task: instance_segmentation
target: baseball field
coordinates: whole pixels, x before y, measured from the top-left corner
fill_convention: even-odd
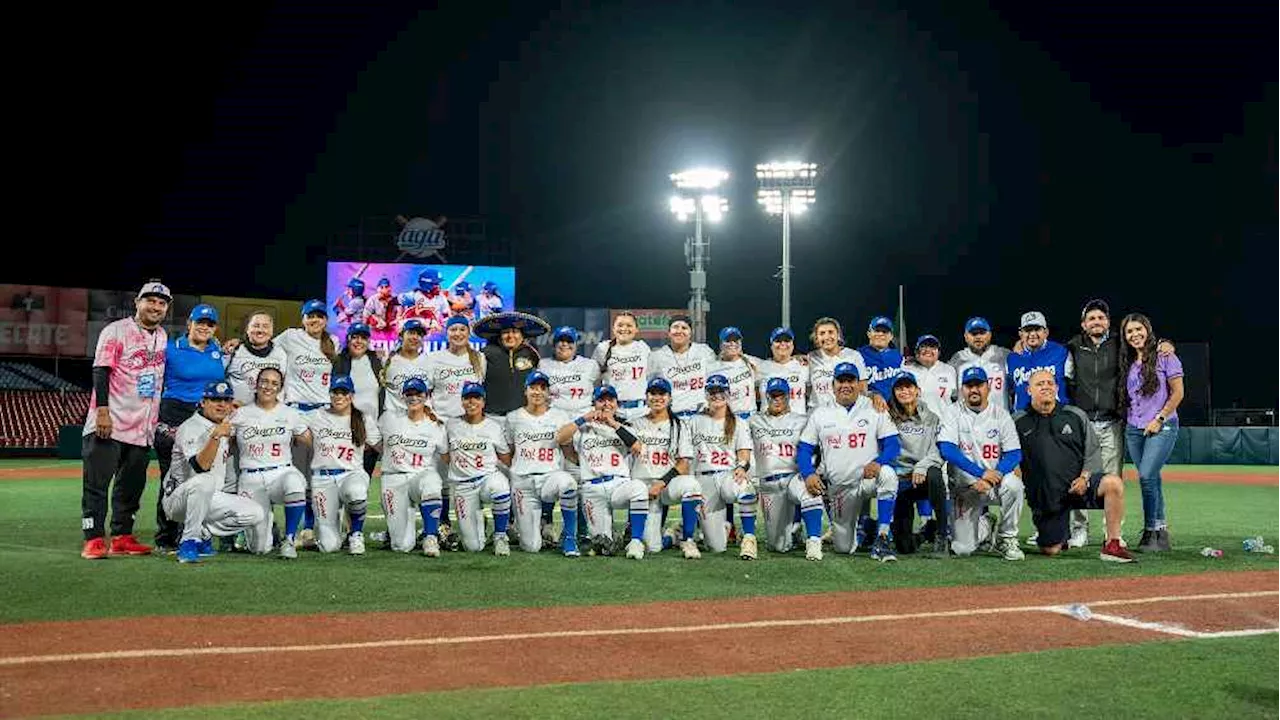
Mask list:
[[[1277,468],[1174,466],[1164,472],[1174,551],[1122,566],[1098,561],[1102,517],[1094,516],[1092,546],[1051,559],[1031,554],[1020,564],[989,557],[941,560],[907,557],[889,565],[828,552],[823,563],[805,562],[802,551],[746,563],[731,555],[686,562],[673,552],[634,561],[611,558],[448,553],[436,560],[372,549],[362,557],[304,552],[296,562],[227,552],[193,566],[162,556],[81,560],[79,463],[51,460],[0,461],[0,716],[65,715],[108,717],[475,717],[882,717],[1276,717],[1279,702],[1277,556],[1242,552],[1242,539],[1259,534],[1279,545]],[[1137,483],[1128,482],[1126,535],[1132,542],[1142,522]],[[157,483],[149,483],[137,526],[140,539],[150,542]],[[1205,546],[1223,549],[1223,557],[1202,557]],[[381,530],[381,518],[371,517],[367,531]]]

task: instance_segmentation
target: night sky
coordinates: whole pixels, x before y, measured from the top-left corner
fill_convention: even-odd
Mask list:
[[[821,313],[839,316],[858,337],[871,315],[895,313],[898,283],[906,285],[908,333],[937,332],[948,355],[959,346],[963,318],[983,313],[1007,346],[1023,310],[1043,310],[1058,341],[1078,332],[1079,307],[1090,297],[1105,296],[1117,314],[1136,309],[1151,315],[1158,334],[1186,343],[1212,341],[1214,406],[1275,406],[1278,376],[1271,371],[1277,326],[1276,4],[1193,9],[1157,4],[1053,2],[911,4],[835,2],[615,2],[596,10],[550,10],[535,3],[443,2],[436,11],[331,9],[279,2],[253,14],[176,10],[164,15],[111,5],[62,37],[85,55],[58,83],[21,83],[56,108],[69,129],[57,144],[81,157],[76,173],[51,165],[32,172],[61,190],[51,224],[61,232],[106,235],[69,264],[5,265],[0,281],[127,289],[156,274],[179,292],[298,298],[323,294],[326,239],[365,216],[401,213],[485,216],[492,234],[515,242],[520,306],[678,307],[688,303],[682,229],[668,213],[669,173],[691,166],[718,164],[731,172],[730,215],[712,234],[711,325],[738,324],[758,354],[779,313],[780,226],[754,204],[755,162],[802,158],[822,165],[817,206],[793,226],[793,323],[804,328]],[[1268,358],[1257,380],[1248,373],[1260,338]]]

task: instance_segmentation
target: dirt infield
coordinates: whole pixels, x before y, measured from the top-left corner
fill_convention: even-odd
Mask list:
[[[573,681],[688,677],[688,667],[723,674],[916,661],[1188,637],[1211,637],[1276,631],[1278,573],[1262,571],[973,587],[820,594],[734,601],[673,602],[615,606],[259,617],[162,617],[7,625],[0,657],[0,716],[77,713],[295,698],[355,697],[477,687],[522,686]],[[1087,623],[1063,614],[1066,603],[1088,603],[1095,615]],[[699,638],[709,632],[718,635],[714,644]],[[306,669],[282,674],[283,666]]]

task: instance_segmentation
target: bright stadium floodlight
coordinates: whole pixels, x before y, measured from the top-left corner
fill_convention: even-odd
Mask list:
[[[706,267],[709,256],[709,239],[703,233],[703,221],[714,223],[721,221],[728,210],[728,200],[715,192],[729,177],[729,172],[712,168],[697,168],[669,175],[679,193],[670,199],[670,210],[681,223],[694,220],[694,236],[686,239],[686,258],[690,268],[690,297],[689,310],[693,325],[694,341],[706,342],[706,316],[710,306],[706,298]]]
[[[759,203],[770,215],[782,215],[782,264],[780,268],[780,275],[782,282],[782,310],[781,324],[790,328],[790,286],[791,274],[790,251],[790,221],[792,215],[804,213],[816,200],[816,186],[817,164],[806,162],[793,161],[760,164],[755,167],[759,187],[757,197]]]

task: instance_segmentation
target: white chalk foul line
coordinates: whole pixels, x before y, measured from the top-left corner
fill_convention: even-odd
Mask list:
[[[0,658],[0,666],[16,666],[36,664],[90,661],[307,652],[442,646],[532,640],[676,634],[693,632],[823,626],[869,623],[1043,612],[1066,615],[1066,605],[1032,605],[910,613],[781,620],[770,620],[694,625],[584,630],[568,630],[451,637],[394,639],[358,642],[271,646],[215,646],[199,648],[154,648],[97,652],[22,656]],[[1086,603],[1091,606],[1242,598],[1278,595],[1280,590],[1179,596],[1164,596]],[[1261,634],[1276,629],[1227,631],[1239,634]],[[1227,637],[1236,635],[1198,633],[1192,637]]]

